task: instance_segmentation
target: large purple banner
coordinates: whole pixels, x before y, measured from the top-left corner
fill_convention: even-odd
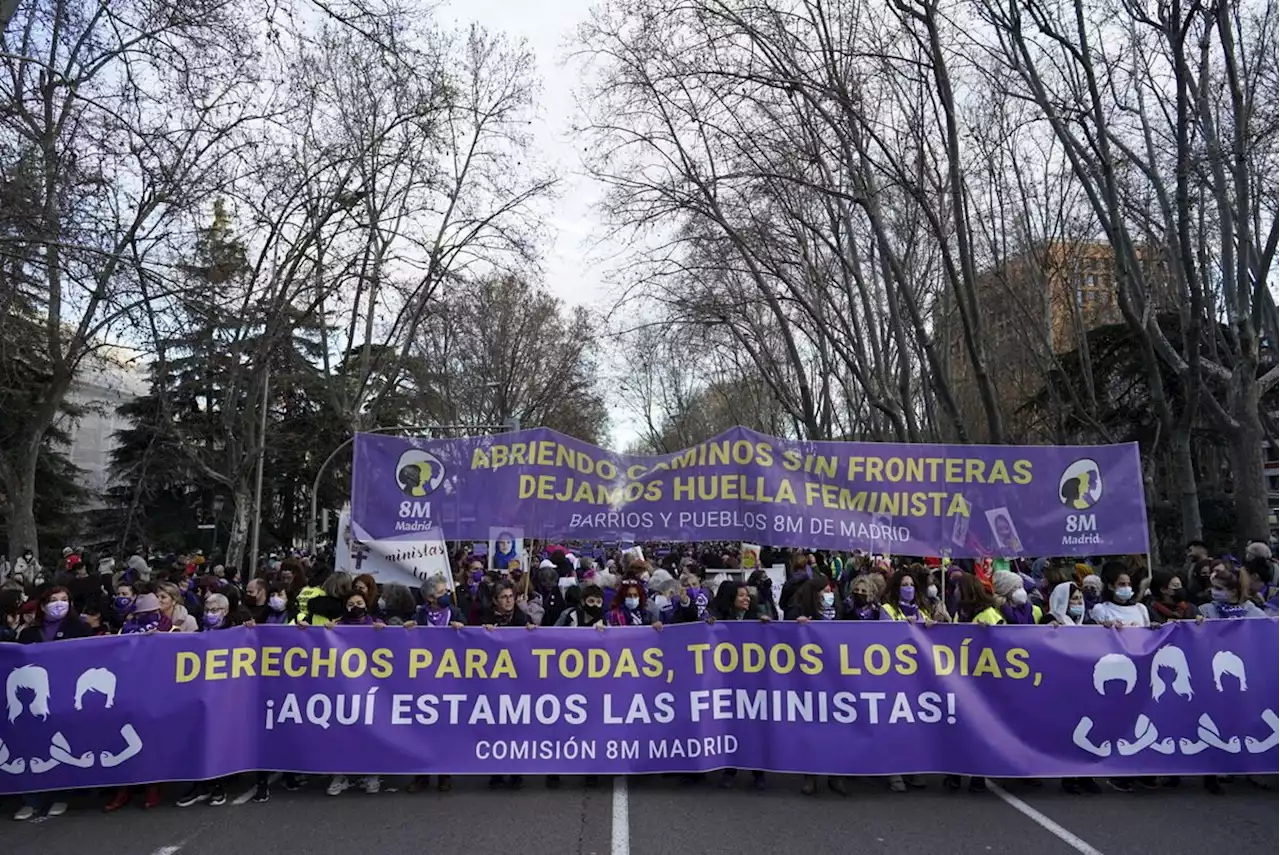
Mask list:
[[[1149,547],[1138,446],[955,446],[782,440],[738,427],[686,451],[654,457],[615,454],[546,429],[451,440],[408,439],[368,434],[356,436],[351,517],[358,540],[403,541],[408,552],[430,532],[450,539],[551,538],[616,541],[671,540],[731,540],[912,555],[1001,556],[1139,554]]]
[[[952,773],[1007,777],[1274,773],[1277,766],[1277,622],[1260,619],[1171,625],[1156,631],[854,622],[693,624],[654,629],[485,630],[260,627],[193,634],[166,634],[0,647],[7,713],[0,720],[0,793],[208,778],[248,770],[288,770],[311,773],[616,774],[701,771],[724,767],[830,774]]]

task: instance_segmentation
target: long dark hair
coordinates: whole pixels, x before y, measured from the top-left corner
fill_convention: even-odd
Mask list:
[[[971,622],[978,614],[995,605],[995,600],[977,576],[971,573],[964,573],[956,582],[956,589],[958,596],[958,617],[965,622]]]
[[[836,592],[835,603],[836,617],[840,617],[842,613],[841,597],[829,577],[820,573],[815,573],[813,577],[805,581],[796,591],[792,598],[792,603],[801,617],[816,618],[822,613],[821,595],[829,587]]]
[[[739,580],[730,581],[726,580],[719,585],[711,606],[712,615],[718,619],[731,619],[735,611],[735,602],[739,591],[746,588],[751,596],[751,602],[748,606],[749,613],[756,602],[754,591],[746,582]]]

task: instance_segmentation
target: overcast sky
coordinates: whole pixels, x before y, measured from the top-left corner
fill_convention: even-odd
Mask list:
[[[440,20],[447,25],[464,26],[473,20],[496,32],[501,30],[514,39],[524,38],[536,56],[542,86],[539,100],[540,118],[535,124],[537,143],[545,160],[555,166],[564,179],[549,224],[554,234],[554,243],[546,250],[544,262],[545,281],[551,292],[567,303],[604,311],[610,296],[603,282],[604,265],[591,263],[602,254],[588,245],[599,236],[591,208],[600,193],[594,181],[580,174],[580,141],[575,140],[571,131],[576,109],[573,89],[576,79],[562,67],[566,44],[578,24],[586,19],[592,0],[539,0],[535,2],[511,0],[449,0],[441,9]],[[623,450],[638,434],[628,410],[615,400],[609,402],[613,448]],[[616,370],[605,361],[609,352],[601,352],[602,362],[607,371]]]

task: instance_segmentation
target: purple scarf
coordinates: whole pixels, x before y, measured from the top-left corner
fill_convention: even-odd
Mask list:
[[[1244,603],[1235,604],[1220,602],[1217,605],[1217,611],[1220,618],[1225,619],[1233,619],[1246,617],[1247,609]]]
[[[418,618],[415,622],[420,625],[427,625],[437,627],[446,627],[450,624],[452,614],[451,609],[447,608],[437,610],[425,605],[418,608]]]
[[[270,610],[264,623],[268,625],[283,624],[288,623],[288,614],[284,611],[278,611]]]
[[[1034,614],[1032,604],[1028,601],[1019,606],[1009,602],[1004,603],[1001,607],[1001,612],[1007,624],[1029,625],[1034,623]]]

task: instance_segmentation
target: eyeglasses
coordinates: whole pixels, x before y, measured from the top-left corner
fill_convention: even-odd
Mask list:
[[[515,598],[514,594],[510,592],[508,592],[497,595],[496,599],[501,601],[510,600],[514,600]]]

